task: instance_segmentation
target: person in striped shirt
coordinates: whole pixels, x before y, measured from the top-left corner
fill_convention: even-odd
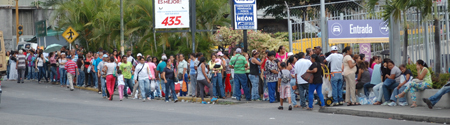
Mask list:
[[[73,79],[75,75],[79,73],[78,68],[75,62],[69,59],[65,65],[65,69],[67,72],[67,78],[69,82],[70,87],[70,91],[73,91],[74,90],[73,83]]]
[[[19,50],[19,54],[17,56],[17,63],[16,68],[18,72],[18,76],[17,83],[24,83],[25,76],[26,64],[26,57],[27,56],[23,55],[23,50]]]

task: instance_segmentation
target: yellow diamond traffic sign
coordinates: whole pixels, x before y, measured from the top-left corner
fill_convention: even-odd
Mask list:
[[[67,42],[72,43],[79,35],[73,28],[69,26],[62,35],[67,41]]]

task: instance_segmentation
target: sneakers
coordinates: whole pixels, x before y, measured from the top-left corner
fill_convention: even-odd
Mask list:
[[[289,106],[288,110],[291,111],[292,109],[292,105],[289,105]]]
[[[387,105],[392,107],[394,106],[397,106],[397,103],[395,102],[391,102]]]
[[[398,105],[401,106],[408,106],[408,103],[406,102],[399,102]]]
[[[215,97],[211,99],[211,102],[213,102],[217,100],[217,98]]]
[[[345,103],[342,101],[338,103],[340,104],[338,105],[343,105]]]
[[[207,102],[203,101],[202,100],[202,104],[207,104]]]
[[[167,103],[170,102],[166,100],[165,102]]]
[[[389,102],[385,102],[380,105],[385,106],[389,104]]]
[[[236,97],[234,96],[230,97],[233,99],[236,99]]]
[[[179,100],[175,100],[174,103],[177,103],[178,101]]]

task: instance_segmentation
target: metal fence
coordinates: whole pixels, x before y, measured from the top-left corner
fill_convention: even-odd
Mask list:
[[[446,72],[450,65],[450,45],[447,44],[449,36],[449,26],[448,7],[447,0],[441,0],[440,3],[436,3],[437,9],[435,13],[434,7],[431,16],[421,21],[421,14],[416,8],[412,8],[406,12],[406,19],[407,25],[404,25],[403,21],[396,25],[395,24],[391,26],[399,29],[394,31],[390,30],[391,36],[396,35],[400,37],[391,38],[390,43],[372,43],[372,55],[382,55],[381,52],[392,51],[399,48],[401,53],[404,49],[403,47],[404,41],[404,27],[408,26],[408,39],[407,56],[400,55],[395,57],[389,57],[396,60],[396,62],[401,62],[403,58],[410,58],[412,63],[419,59],[426,61],[435,71],[434,62],[435,47],[434,40],[434,16],[439,18],[441,31],[440,32],[441,62],[441,66],[439,69]],[[320,35],[327,35],[327,29],[321,29],[320,25],[320,4],[307,5],[301,6],[289,6],[289,3],[285,3],[289,13],[288,17],[292,27],[289,30],[292,35],[292,47],[294,53],[301,52],[305,52],[305,49],[314,47],[315,46],[322,46]],[[327,20],[362,20],[383,19],[382,16],[383,7],[378,5],[373,10],[373,12],[368,12],[369,10],[365,5],[364,1],[353,0],[351,1],[329,2],[325,4]],[[354,49],[354,53],[359,53],[359,44],[342,44],[337,47],[352,46]],[[394,47],[389,47],[394,45],[393,42],[397,45]],[[327,43],[329,48],[332,45]]]

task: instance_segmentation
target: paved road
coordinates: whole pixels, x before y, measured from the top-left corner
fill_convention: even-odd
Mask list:
[[[166,103],[159,100],[155,100],[144,102],[137,100],[128,99],[121,102],[117,100],[111,101],[102,98],[98,93],[77,89],[73,91],[46,83],[41,84],[33,83],[18,84],[14,82],[4,81],[2,83],[3,93],[0,108],[0,125],[7,125],[43,124],[48,125],[53,124],[57,125],[84,124],[141,124],[145,125],[174,124],[196,125],[201,124],[222,124],[227,125],[234,124],[238,125],[245,124],[271,125],[278,124],[326,125],[408,125],[431,124],[431,123],[408,121],[384,119],[320,113],[316,111],[307,111],[299,109],[292,111],[281,111],[277,110],[278,104],[258,103],[252,103],[233,105],[209,105],[178,102],[180,103]]]

